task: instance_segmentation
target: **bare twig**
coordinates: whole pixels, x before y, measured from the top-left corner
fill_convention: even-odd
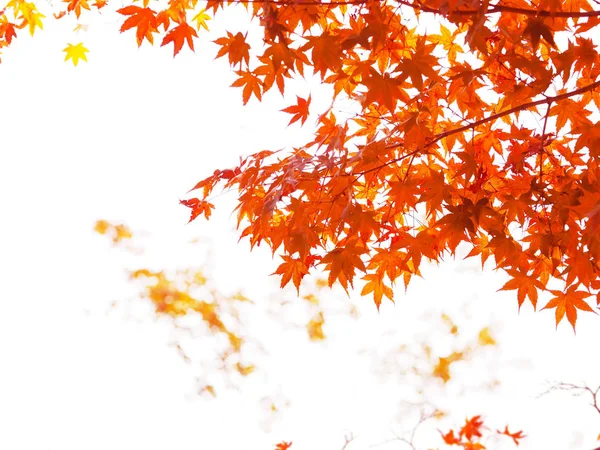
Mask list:
[[[341,450],[346,450],[348,446],[352,441],[356,439],[356,436],[352,433],[350,433],[344,436],[345,441],[343,446],[342,446]]]
[[[571,392],[573,396],[577,396],[586,395],[591,397],[590,404],[595,411],[600,415],[600,385],[594,389],[585,384],[578,385],[571,383],[559,382],[559,383],[552,385],[549,389],[538,396],[540,397],[554,391],[564,391]]]

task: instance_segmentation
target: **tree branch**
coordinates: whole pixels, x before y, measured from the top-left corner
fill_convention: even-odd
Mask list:
[[[539,17],[550,17],[573,18],[600,17],[600,11],[580,11],[576,12],[566,11],[552,11],[521,8],[503,5],[494,5],[484,11],[471,9],[467,9],[448,11],[443,11],[438,8],[434,8],[405,0],[392,0],[398,3],[416,10],[428,13],[438,14],[445,17],[452,16],[467,16],[479,14],[511,13]],[[341,0],[337,1],[301,0],[233,0],[226,3],[264,3],[293,6],[314,5],[330,6],[343,5],[364,5],[368,0]]]
[[[600,80],[581,88],[552,97],[547,97],[543,99],[522,104],[505,111],[500,112],[467,125],[447,131],[438,135],[424,147],[426,148],[451,135],[473,129],[481,125],[498,119],[511,114],[529,109],[539,105],[548,104],[569,98],[595,89],[600,87]],[[400,146],[395,144],[389,148]]]
[[[415,155],[433,145],[443,139],[451,135],[474,129],[481,125],[498,119],[502,117],[540,105],[545,104],[549,104],[593,90],[600,87],[600,80],[587,86],[562,94],[552,97],[547,97],[543,99],[523,104],[479,120],[461,127],[449,130],[437,135],[422,148],[418,148],[408,153],[391,160],[385,163],[355,174],[360,176],[373,171],[378,170],[384,167]],[[393,149],[403,146],[404,142],[399,142],[385,147],[387,149]]]
[[[500,112],[466,125],[446,131],[437,135],[423,147],[428,148],[443,139],[451,135],[474,129],[479,126],[489,122],[494,121],[508,115],[529,109],[542,104],[549,104],[593,90],[600,87],[600,80],[584,87],[552,97],[547,97],[543,99],[522,104],[505,111]],[[385,147],[388,149],[398,148],[404,143],[397,143]],[[395,162],[413,154],[414,152],[386,163]]]

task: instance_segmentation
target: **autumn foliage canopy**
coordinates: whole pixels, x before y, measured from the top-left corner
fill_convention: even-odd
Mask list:
[[[216,187],[238,191],[237,217],[242,237],[248,238],[252,246],[264,243],[282,258],[276,270],[283,287],[291,281],[297,289],[310,271],[325,271],[330,285],[338,283],[347,291],[360,278],[362,295],[372,295],[378,307],[385,296],[392,301],[394,283],[409,284],[425,260],[438,262],[448,255],[476,257],[507,273],[509,279],[500,289],[514,291],[520,307],[526,300],[535,307],[543,294],[543,309],[554,309],[557,325],[565,315],[574,328],[578,310],[589,311],[600,302],[600,55],[600,6],[592,0],[340,0],[221,1],[173,0],[166,2],[128,2],[116,10],[123,33],[134,35],[137,42],[172,46],[175,56],[185,47],[194,50],[194,42],[226,8],[246,8],[255,25],[246,29],[233,28],[214,40],[217,57],[227,60],[237,76],[232,86],[240,89],[243,103],[261,99],[269,91],[284,93],[294,85],[295,104],[282,104],[282,113],[290,116],[290,124],[315,128],[311,140],[288,151],[259,151],[241,159],[238,166],[215,171],[192,188],[197,194],[181,203],[191,208],[191,219],[210,216]],[[33,34],[44,17],[31,2],[11,0],[0,14],[0,47],[7,47],[24,27]],[[65,0],[55,18],[109,9],[105,1]],[[307,80],[316,80],[330,88],[330,106],[316,111]],[[85,60],[87,49],[81,44],[68,44],[66,59]],[[260,33],[258,46],[247,33]]]

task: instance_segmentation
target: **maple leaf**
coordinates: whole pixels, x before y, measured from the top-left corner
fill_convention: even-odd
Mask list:
[[[80,43],[74,45],[69,43],[66,48],[62,50],[66,53],[64,61],[72,60],[74,66],[77,66],[80,59],[87,62],[87,58],[86,53],[90,51],[80,42]]]
[[[320,72],[322,80],[328,70],[335,72],[341,67],[342,46],[340,38],[337,37],[326,32],[325,32],[319,36],[309,36],[306,38],[308,42],[300,49],[305,51],[312,48],[312,60],[316,74]]]
[[[292,280],[295,287],[298,293],[301,282],[303,278],[308,272],[308,267],[305,262],[301,259],[285,255],[281,258],[285,261],[280,264],[276,271],[271,275],[275,274],[282,275],[280,287],[283,288]]]
[[[523,439],[527,436],[525,435],[524,435],[522,431],[520,431],[512,433],[509,431],[508,426],[505,426],[505,428],[503,431],[497,430],[497,433],[511,437],[516,445],[518,446],[520,444],[519,439]]]
[[[567,121],[571,121],[571,126],[583,124],[592,124],[587,117],[591,112],[585,109],[582,104],[571,99],[565,99],[564,101],[560,102],[551,108],[549,112],[550,117],[551,116],[557,115],[557,122],[556,127],[558,132],[566,125]]]
[[[211,18],[208,14],[206,14],[206,9],[202,9],[192,18],[192,22],[195,22],[197,30],[200,30],[201,27],[208,31],[209,30],[208,28],[207,21],[212,19]]]
[[[307,118],[309,113],[309,108],[311,101],[311,96],[309,95],[308,99],[300,98],[302,97],[297,96],[297,104],[288,107],[281,110],[282,111],[293,115],[293,116],[288,125],[290,125],[296,121],[301,120],[301,124],[303,125]]]
[[[275,445],[275,450],[288,450],[292,445],[292,441],[288,442],[285,442],[283,441]]]
[[[232,83],[231,87],[243,87],[243,104],[246,105],[250,98],[252,94],[260,101],[262,97],[262,90],[263,83],[256,75],[251,72],[247,71],[236,71],[236,73],[240,78]]]
[[[7,44],[11,43],[13,38],[16,37],[16,32],[14,24],[7,21],[3,21],[4,17],[3,15],[0,19],[0,38],[3,38]]]
[[[397,103],[400,100],[404,102],[408,101],[409,97],[404,91],[400,89],[401,81],[397,78],[391,77],[389,73],[379,74],[374,68],[370,67],[362,83],[367,87],[367,92],[365,97],[364,104],[369,104],[376,102],[387,107],[389,111],[394,111]]]
[[[403,82],[406,78],[410,78],[414,87],[422,92],[424,84],[423,76],[426,76],[433,81],[444,81],[433,68],[439,64],[437,58],[431,54],[435,45],[427,44],[425,37],[420,37],[416,43],[414,53],[410,53],[410,58],[403,58],[395,67],[394,72],[401,72],[398,79]]]
[[[214,205],[204,200],[200,200],[196,198],[185,200],[180,200],[180,204],[182,204],[190,208],[191,208],[191,215],[188,223],[192,221],[201,214],[204,214],[205,218],[209,220]]]
[[[531,41],[533,49],[536,50],[539,44],[541,38],[543,37],[545,41],[549,43],[552,47],[556,48],[556,46],[551,29],[544,21],[536,18],[530,18],[524,31],[523,32],[523,36],[529,36],[529,40]]]
[[[365,296],[372,292],[374,293],[374,300],[377,307],[379,309],[382,299],[384,294],[389,300],[393,301],[393,293],[392,289],[384,284],[383,279],[383,273],[376,274],[368,274],[361,278],[368,281],[363,288],[361,292],[361,296]]]
[[[136,27],[136,39],[139,47],[145,37],[153,45],[153,34],[158,32],[157,26],[156,11],[146,7],[142,8],[137,6],[132,5],[116,10],[120,14],[130,16],[125,20],[120,29],[121,33],[132,28]]]
[[[193,37],[198,37],[197,33],[195,29],[185,22],[182,23],[170,30],[167,34],[163,39],[161,46],[164,46],[172,42],[174,46],[174,51],[173,55],[175,56],[179,53],[182,48],[185,41],[186,41],[190,49],[194,51]]]
[[[23,21],[23,23],[18,27],[21,28],[27,25],[29,29],[30,35],[33,36],[35,32],[36,28],[43,29],[43,24],[41,20],[45,16],[38,11],[34,3],[23,1],[17,2],[17,9]]]
[[[537,304],[538,294],[538,290],[543,290],[544,286],[538,279],[530,275],[525,274],[515,269],[507,269],[507,272],[512,278],[507,282],[498,290],[517,290],[517,294],[519,309],[522,305],[527,295],[535,310]]]
[[[577,285],[572,285],[567,288],[565,292],[556,290],[549,290],[555,297],[550,300],[543,309],[550,309],[555,308],[556,325],[558,325],[566,313],[569,322],[575,331],[577,316],[577,310],[587,311],[596,314],[594,310],[583,300],[593,294],[583,291],[577,290]]]
[[[68,4],[67,7],[67,11],[68,13],[73,12],[75,12],[76,17],[79,18],[81,13],[82,8],[90,11],[90,7],[87,1],[88,0],[63,0],[63,2]]]
[[[463,436],[469,441],[476,437],[482,437],[481,430],[482,425],[483,427],[483,422],[480,416],[475,416],[467,420],[458,434],[462,437]]]
[[[443,48],[448,52],[448,58],[450,62],[455,62],[458,52],[462,52],[462,47],[456,43],[455,34],[450,29],[446,27],[442,24],[440,24],[441,35],[434,34],[428,36],[428,40],[434,43],[438,44],[442,44]]]
[[[446,444],[451,445],[460,445],[460,441],[461,441],[460,437],[454,434],[454,430],[450,430],[445,434],[438,430],[442,436],[442,438]]]
[[[231,67],[237,64],[241,65],[244,61],[247,67],[249,63],[249,53],[250,47],[245,40],[246,36],[239,32],[234,35],[228,31],[226,36],[215,40],[214,42],[221,46],[221,48],[217,54],[216,58],[219,58],[227,54]]]
[[[321,262],[326,265],[327,270],[329,270],[329,275],[328,280],[330,288],[337,279],[342,286],[348,293],[348,283],[352,287],[356,267],[363,272],[367,270],[360,256],[361,254],[366,253],[367,250],[354,244],[349,244],[343,247],[337,248],[326,254],[323,258]]]

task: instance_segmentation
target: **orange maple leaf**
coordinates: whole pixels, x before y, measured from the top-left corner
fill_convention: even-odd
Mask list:
[[[518,446],[520,444],[519,439],[523,439],[527,436],[522,434],[524,433],[521,431],[516,432],[512,433],[509,431],[508,426],[505,426],[505,428],[503,431],[497,430],[497,433],[511,437],[516,445]]]
[[[243,91],[242,95],[243,99],[243,104],[246,105],[250,98],[253,93],[258,100],[262,100],[262,90],[263,82],[253,73],[249,71],[240,71],[236,71],[236,74],[240,77],[230,85],[233,87],[243,87]]]
[[[461,440],[459,436],[454,435],[454,430],[450,430],[445,434],[438,430],[442,436],[442,438],[446,444],[451,445],[460,444]]]
[[[460,431],[459,434],[462,438],[463,436],[469,441],[476,437],[482,437],[481,428],[483,425],[483,421],[479,415],[466,420],[465,424]]]
[[[368,281],[363,288],[361,292],[361,296],[365,296],[372,292],[373,292],[374,296],[374,300],[377,307],[379,309],[382,299],[384,294],[389,300],[393,301],[393,291],[390,287],[385,285],[383,281],[383,272],[373,274],[368,274],[361,278]]]
[[[305,275],[308,274],[308,266],[300,259],[296,259],[290,256],[284,255],[281,258],[285,261],[280,264],[276,271],[271,275],[277,274],[282,275],[281,280],[280,287],[284,288],[291,279],[298,292],[302,280]]]
[[[528,297],[535,310],[537,304],[538,294],[538,290],[543,290],[544,286],[538,279],[531,275],[524,274],[518,270],[512,269],[508,269],[506,272],[512,277],[509,281],[505,283],[503,287],[498,290],[517,290],[517,294],[519,309],[522,305],[526,296]]]
[[[160,46],[163,46],[173,42],[174,46],[174,57],[178,54],[182,48],[185,41],[186,41],[190,49],[194,51],[193,37],[198,37],[196,30],[186,22],[182,22],[177,26],[170,30],[164,38]]]
[[[549,290],[554,296],[543,309],[548,309],[555,308],[556,325],[558,325],[566,313],[569,322],[575,331],[575,327],[577,318],[577,309],[594,313],[597,313],[583,300],[593,294],[586,292],[577,290],[578,285],[576,284],[568,287],[566,292],[555,290]]]
[[[297,121],[301,119],[301,124],[303,125],[307,119],[309,112],[309,108],[311,101],[311,96],[309,95],[308,99],[300,98],[302,97],[297,96],[297,104],[288,107],[281,110],[282,111],[293,115],[293,116],[288,125],[288,126]]]
[[[81,13],[81,9],[84,8],[82,9],[90,10],[90,6],[88,4],[87,0],[63,0],[63,2],[68,4],[67,6],[67,10],[70,14],[70,12],[75,12],[76,17],[79,18]]]
[[[124,15],[129,16],[120,28],[121,33],[132,28],[136,27],[136,39],[139,47],[145,37],[153,45],[153,34],[158,32],[157,26],[156,13],[155,11],[147,7],[143,8],[133,5],[116,10],[118,13]]]
[[[544,38],[545,41],[553,47],[556,48],[556,45],[553,36],[552,31],[548,25],[544,23],[544,21],[537,18],[530,18],[525,29],[522,34],[525,36],[529,36],[529,40],[531,41],[533,49],[536,50],[540,42],[540,38]]]
[[[249,53],[250,47],[245,41],[246,36],[240,32],[234,35],[227,31],[227,36],[216,39],[214,42],[221,46],[215,59],[219,58],[227,54],[231,66],[240,65],[244,62],[248,68],[250,55]]]
[[[283,441],[275,445],[275,450],[288,450],[292,445],[292,441],[288,442],[285,442]]]
[[[341,67],[341,62],[342,48],[341,39],[326,32],[325,32],[319,36],[307,36],[305,40],[309,41],[300,49],[304,51],[312,48],[312,60],[314,67],[316,73],[320,73],[323,79],[327,71],[327,70],[336,71]]]
[[[360,258],[361,254],[366,253],[367,250],[354,244],[350,244],[343,247],[337,248],[326,254],[321,261],[329,271],[329,275],[328,280],[330,288],[336,280],[340,283],[346,292],[348,292],[348,283],[352,288],[356,268],[364,272],[366,268],[363,262]]]

